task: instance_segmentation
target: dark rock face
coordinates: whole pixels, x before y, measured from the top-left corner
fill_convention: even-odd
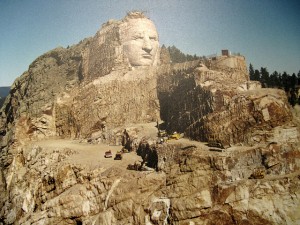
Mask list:
[[[193,68],[193,66],[186,69],[174,70],[166,75],[162,75],[158,77],[158,96],[160,103],[160,107],[161,117],[165,122],[166,129],[170,131],[184,132],[186,136],[195,140],[207,142],[213,140],[219,142],[224,146],[228,146],[241,143],[243,144],[254,145],[260,142],[264,142],[280,140],[274,129],[275,127],[279,128],[285,126],[287,130],[282,132],[291,133],[291,137],[294,137],[294,142],[297,142],[299,137],[296,126],[292,121],[292,116],[286,95],[283,91],[274,89],[263,89],[255,82],[251,82],[243,77],[243,70],[240,72],[241,76],[237,76],[238,70],[234,70],[233,77],[229,78],[230,74],[226,73],[226,69],[222,72],[209,70],[202,67]]]
[[[160,109],[161,119],[167,124],[165,124],[167,128],[170,132],[175,131],[181,132],[185,132],[188,127],[196,121],[213,111],[212,100],[213,96],[210,91],[202,88],[197,85],[194,76],[194,71],[192,67],[188,70],[180,71],[174,71],[170,74],[167,74],[158,78],[158,97],[160,101]]]

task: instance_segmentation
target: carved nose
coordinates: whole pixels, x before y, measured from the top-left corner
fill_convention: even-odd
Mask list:
[[[144,37],[144,40],[142,49],[148,53],[150,53],[152,49],[151,41],[150,41],[149,37],[145,36],[147,37]]]

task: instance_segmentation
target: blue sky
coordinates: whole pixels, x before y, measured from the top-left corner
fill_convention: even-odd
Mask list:
[[[155,22],[160,38],[160,43],[169,46],[174,45],[185,53],[201,55],[208,55],[220,53],[221,49],[228,49],[232,52],[238,52],[246,56],[247,64],[252,63],[255,68],[267,67],[269,72],[276,70],[280,72],[297,73],[300,69],[300,1],[258,0],[119,0],[16,0],[0,0],[0,86],[7,86],[12,84],[15,79],[28,69],[31,62],[44,53],[56,47],[72,45],[87,37],[93,36],[108,19],[122,19],[129,10],[143,10]]]

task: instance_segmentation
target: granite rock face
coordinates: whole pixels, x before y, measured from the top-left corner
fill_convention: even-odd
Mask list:
[[[223,56],[177,64],[170,64],[170,57],[164,49],[159,52],[156,29],[151,21],[139,13],[131,13],[121,21],[108,21],[96,35],[68,48],[58,48],[48,52],[36,59],[25,73],[15,81],[0,113],[0,196],[0,224],[177,224],[230,224],[296,224],[300,223],[299,206],[299,169],[300,165],[299,140],[299,121],[294,117],[284,92],[280,90],[262,88],[259,82],[249,81],[245,58],[241,56]],[[121,146],[122,134],[126,128],[135,150],[139,141],[147,141],[146,145],[158,159],[157,171],[136,171],[126,170],[127,165],[113,161],[97,161],[98,155],[85,159],[94,152],[86,151],[83,142]],[[156,142],[157,127],[148,128],[150,122],[158,123],[160,128],[172,133],[176,131],[197,142],[186,139],[173,143],[150,145]],[[76,139],[82,142],[74,147],[50,147],[60,139]],[[139,24],[133,31],[149,28],[141,37],[131,37],[133,20]],[[136,58],[130,46],[132,42],[145,51]],[[219,148],[210,148],[200,142],[213,143],[228,149],[223,151]],[[47,146],[38,144],[41,139],[53,139],[53,143]],[[137,157],[134,152],[127,155],[133,159]],[[123,162],[132,162],[124,157]]]
[[[8,141],[19,142],[27,139],[31,137],[35,137],[39,138],[43,137],[56,135],[55,118],[55,103],[58,97],[61,93],[68,92],[73,89],[77,89],[82,78],[81,63],[82,58],[81,53],[82,48],[88,44],[88,39],[79,44],[67,49],[59,48],[53,50],[39,57],[30,65],[28,70],[14,82],[9,95],[6,100],[6,104],[2,107],[1,116],[3,121],[2,128],[10,138],[2,142],[3,147],[8,145]]]
[[[225,224],[298,224],[300,220],[299,208],[300,200],[299,186],[300,182],[299,175],[300,157],[299,150],[294,150],[291,144],[285,145],[272,144],[268,146],[257,148],[240,148],[221,153],[217,152],[210,152],[205,145],[192,146],[173,142],[167,145],[152,145],[157,150],[161,170],[157,172],[153,171],[134,171],[119,167],[113,163],[108,168],[100,164],[94,167],[82,164],[73,160],[80,152],[67,148],[53,148],[36,145],[18,149],[5,175],[1,180],[1,223],[8,224],[103,224],[219,224],[220,220]],[[265,175],[263,179],[249,179],[256,169],[262,169]]]
[[[147,122],[151,122],[159,120],[159,104],[156,90],[157,84],[155,71],[135,70],[125,74],[113,73],[107,76],[96,79],[79,90],[76,90],[69,95],[64,96],[57,101],[56,108],[57,116],[56,123],[57,131],[60,136],[67,137],[83,137],[88,138],[98,132],[104,133],[113,128],[126,124],[130,124]]]
[[[186,70],[173,71],[167,75],[163,76],[159,76],[158,89],[158,96],[160,101],[161,117],[165,122],[167,130],[171,132],[178,131],[195,140],[207,142],[212,141],[218,142],[225,146],[240,144],[252,145],[274,141],[286,142],[288,135],[292,142],[299,142],[299,129],[293,121],[292,114],[284,91],[276,89],[268,89],[262,88],[258,82],[249,81],[245,73],[245,64],[239,56],[236,61],[240,63],[237,68],[224,68],[225,64],[217,70],[212,70],[202,63],[195,68],[190,68]],[[279,129],[282,134],[281,139],[278,135]],[[233,58],[234,62],[236,57],[232,56],[226,58]],[[208,66],[212,62],[207,62]]]

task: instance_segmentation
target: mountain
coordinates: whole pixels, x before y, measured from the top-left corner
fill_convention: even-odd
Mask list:
[[[104,24],[94,37],[88,38],[68,48],[57,48],[43,54],[30,64],[29,69],[16,79],[0,113],[0,224],[93,224],[97,225],[122,224],[252,224],[299,224],[300,186],[300,167],[299,126],[293,115],[284,90],[262,88],[260,82],[249,80],[245,57],[228,54],[188,61],[174,48],[178,61],[174,62],[166,48],[160,52],[157,33],[153,22],[138,12],[132,12],[120,21],[111,20]]]

